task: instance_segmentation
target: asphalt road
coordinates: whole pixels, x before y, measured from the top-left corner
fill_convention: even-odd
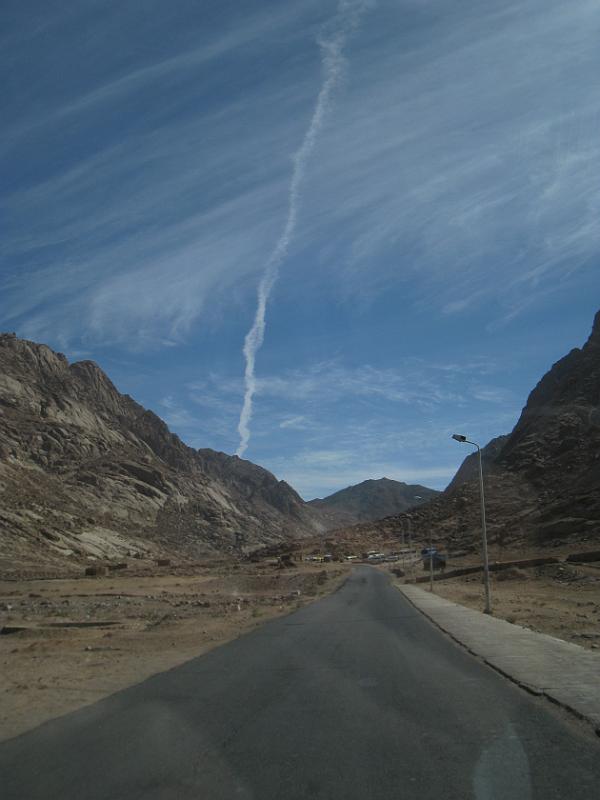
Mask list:
[[[529,696],[447,639],[404,600],[379,571],[361,566],[337,593],[188,663],[0,745],[0,799],[5,800],[121,800],[234,800],[357,799],[513,800],[598,798],[600,791],[600,743],[546,707],[547,701]]]

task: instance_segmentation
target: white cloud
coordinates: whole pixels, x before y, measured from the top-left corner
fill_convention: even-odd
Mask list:
[[[67,339],[76,330],[86,330],[96,342],[119,342],[134,346],[162,343],[170,338],[181,339],[200,316],[211,322],[236,300],[237,293],[245,280],[259,269],[265,240],[271,225],[257,211],[267,199],[264,188],[251,192],[252,196],[225,202],[215,208],[163,226],[140,239],[127,239],[117,244],[109,244],[87,254],[81,253],[75,261],[58,272],[44,267],[30,278],[30,288],[26,295],[21,292],[21,282],[5,283],[6,320],[27,314],[25,330],[33,337],[43,338],[60,333]],[[244,220],[247,224],[231,229],[231,219]],[[211,301],[209,310],[205,305],[209,297]],[[272,186],[265,190],[272,197]],[[248,214],[254,217],[251,224]]]
[[[346,103],[340,107],[338,125],[320,145],[325,168],[313,177],[314,210],[307,222],[316,241],[327,236],[328,244],[322,250],[322,266],[339,271],[344,293],[350,300],[410,277],[421,285],[423,304],[457,314],[493,297],[502,308],[518,313],[524,289],[533,296],[553,285],[555,291],[568,268],[574,281],[577,271],[588,268],[600,241],[600,198],[592,165],[600,166],[600,142],[595,132],[600,102],[584,75],[594,74],[600,66],[593,20],[599,17],[593,3],[528,2],[508,5],[501,11],[481,4],[471,16],[454,13],[446,19],[439,3],[436,8],[439,18],[435,36],[421,38],[411,50],[381,48],[350,85]]]
[[[266,398],[277,398],[289,401],[316,402],[333,402],[340,398],[346,397],[373,400],[379,399],[395,403],[431,407],[443,402],[462,402],[463,396],[452,387],[454,373],[449,369],[443,368],[439,370],[415,359],[404,359],[397,368],[377,368],[367,364],[356,367],[347,367],[336,361],[327,361],[314,364],[304,369],[292,369],[278,375],[260,377],[257,381],[257,394]]]
[[[514,406],[516,402],[515,394],[511,391],[500,387],[476,385],[469,388],[469,392],[474,399],[480,401],[488,403],[508,405],[509,404]]]
[[[391,285],[411,280],[424,308],[432,305],[449,314],[465,313],[494,296],[504,323],[542,296],[590,267],[600,239],[600,197],[595,176],[600,168],[600,143],[596,131],[600,102],[590,77],[600,67],[595,31],[597,3],[528,0],[495,8],[480,4],[471,14],[450,13],[442,3],[429,5],[434,35],[416,26],[409,35],[399,24],[411,7],[381,2],[368,29],[354,40],[349,76],[318,147],[319,167],[307,170],[307,200],[299,220],[302,246],[312,248],[313,280],[325,270],[334,273],[338,294],[359,305]],[[197,46],[118,68],[60,98],[27,86],[34,115],[15,120],[10,140],[17,151],[26,136],[28,158],[44,153],[59,128],[69,144],[96,141],[98,123],[106,115],[115,121],[96,149],[84,148],[81,157],[45,157],[9,198],[9,225],[2,249],[8,263],[26,265],[6,272],[2,283],[4,320],[26,320],[31,335],[84,333],[91,341],[117,340],[127,346],[178,340],[198,322],[223,321],[233,292],[245,303],[279,228],[291,153],[300,139],[314,96],[314,73],[319,55],[306,45],[314,35],[310,20],[322,20],[325,10],[316,2],[302,8],[247,12],[236,26],[205,37]],[[232,92],[231,77],[243,74],[246,54],[252,60],[262,40],[265,57],[287,44],[295,56],[241,92]],[[120,132],[119,117],[156,85],[172,113],[150,110],[140,123]],[[199,87],[209,78],[219,102],[190,104],[190,84]],[[222,72],[204,68],[218,60]]]
[[[244,24],[233,26],[216,36],[213,31],[204,32],[204,38],[185,51],[178,51],[157,61],[147,61],[132,69],[118,70],[116,74],[110,72],[111,59],[105,58],[107,77],[104,83],[88,87],[87,91],[76,93],[66,101],[49,108],[46,113],[40,115],[40,109],[6,128],[2,151],[7,152],[24,136],[36,129],[68,124],[69,117],[80,118],[89,112],[96,113],[136,97],[139,92],[173,78],[180,79],[203,68],[209,63],[233,54],[241,48],[257,41],[279,36],[287,29],[298,25],[316,3],[308,0],[300,7],[286,6],[259,10],[246,16]],[[71,7],[68,14],[56,14],[54,9],[52,16],[37,26],[29,25],[26,35],[4,38],[2,43],[7,53],[12,45],[15,59],[23,57],[25,39],[35,40],[36,35],[54,27],[53,35],[57,40],[62,26],[72,25],[75,8]],[[111,39],[111,26],[119,27],[118,15],[105,15],[102,21],[106,27],[103,31],[98,25],[96,46],[102,46],[102,38]],[[47,105],[48,99],[44,96],[42,103]]]
[[[279,422],[279,428],[284,429],[305,430],[311,427],[311,423],[305,415],[298,415],[285,418]]]
[[[323,362],[303,369],[297,368],[275,376],[263,376],[260,383],[251,458],[287,481],[304,496],[311,497],[328,493],[365,479],[384,476],[444,489],[466,453],[451,440],[452,432],[466,432],[484,445],[492,437],[512,430],[521,407],[509,390],[480,381],[492,371],[499,370],[499,365],[477,360],[461,364],[427,364],[417,359],[400,360],[396,370],[376,369],[371,366],[349,367],[337,362]],[[232,451],[241,387],[239,377],[229,378],[213,374],[189,387],[190,399],[229,425],[228,440]],[[221,434],[225,435],[227,425],[222,425]]]
[[[121,349],[172,348],[198,341],[201,355],[185,355],[187,375],[163,401],[170,422],[188,442],[233,450],[243,387],[234,372],[243,333],[250,321],[257,278],[284,221],[291,160],[304,133],[320,77],[314,33],[335,6],[312,0],[299,4],[240,4],[234,19],[226,16],[215,26],[191,28],[156,51],[141,34],[138,47],[124,53],[104,51],[126,3],[92,27],[87,42],[94,56],[81,60],[81,75],[64,70],[64,82],[40,68],[41,37],[28,49],[29,31],[49,31],[55,39],[80,11],[77,4],[51,21],[41,9],[19,34],[3,36],[3,54],[21,89],[8,113],[5,235],[0,246],[5,265],[0,278],[0,315],[6,326],[32,338],[56,342],[68,352],[97,352],[100,344],[116,344]],[[448,327],[485,306],[491,332],[537,305],[552,292],[582,287],[583,271],[595,269],[600,235],[600,161],[597,28],[600,14],[596,0],[511,0],[505,4],[466,3],[458,13],[453,4],[381,1],[351,45],[348,74],[305,174],[305,196],[285,283],[280,283],[275,301],[295,305],[299,289],[319,293],[319,302],[346,303],[369,324],[370,303],[387,291],[398,305],[384,313],[402,314],[404,302],[421,311],[434,342],[438,309]],[[304,351],[283,321],[276,349],[293,368],[257,374],[256,456],[306,488],[381,474],[414,476],[462,458],[465,453],[436,451],[455,426],[482,441],[510,428],[520,408],[502,382],[502,364],[478,358],[442,363],[424,338],[427,361],[403,358],[371,342],[357,365],[343,343],[307,368],[296,358]],[[288,462],[272,455],[283,440],[293,448]],[[51,54],[54,63],[73,54],[75,43]],[[212,368],[228,370],[192,384],[188,380]],[[293,453],[304,448],[317,462],[294,461]]]

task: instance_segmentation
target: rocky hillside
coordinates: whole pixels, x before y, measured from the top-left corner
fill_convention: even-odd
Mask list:
[[[478,478],[479,470],[477,453],[473,452],[466,457],[455,475],[445,491],[449,493],[462,484]],[[496,459],[509,438],[508,434],[494,438],[482,450],[482,460],[483,468],[488,475],[496,469]]]
[[[580,542],[597,548],[600,541],[600,311],[595,318],[591,335],[583,347],[575,349],[555,364],[532,391],[516,426],[509,436],[493,440],[485,451],[484,475],[489,535],[493,558],[501,557],[503,544],[556,545],[566,542]],[[464,463],[446,491],[427,505],[408,514],[393,516],[370,526],[381,534],[400,536],[407,517],[411,519],[414,536],[426,542],[430,535],[449,551],[479,548],[480,534],[479,492],[473,456]]]
[[[197,556],[223,551],[238,552],[290,537],[311,534],[322,529],[318,513],[309,508],[289,485],[253,463],[210,450],[195,451],[181,442],[156,415],[140,406],[129,396],[120,394],[102,370],[90,360],[69,364],[65,357],[44,346],[7,334],[0,337],[0,564],[55,562],[66,559],[76,562],[96,556],[117,558],[177,552]]]
[[[367,480],[339,491],[323,499],[316,499],[309,502],[310,506],[317,509],[325,515],[330,526],[340,527],[344,525],[351,525],[358,522],[365,522],[400,513],[412,507],[422,505],[437,496],[439,492],[420,485],[411,485],[386,478],[375,480]]]

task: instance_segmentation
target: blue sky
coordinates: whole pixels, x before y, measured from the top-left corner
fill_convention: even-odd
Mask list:
[[[159,413],[189,445],[235,452],[239,445],[238,423],[244,395],[244,340],[255,318],[257,288],[288,220],[294,168],[329,73],[323,46],[343,30],[336,76],[297,181],[297,216],[267,305],[264,341],[256,356],[256,384],[246,457],[287,480],[309,499],[367,478],[387,476],[443,489],[467,452],[448,438],[455,429],[484,442],[512,428],[531,388],[554,361],[586,339],[599,301],[600,175],[600,7],[594,0],[494,2],[427,0],[312,0],[277,2],[79,0],[75,3],[10,1],[3,4],[1,44],[3,203],[0,327],[63,350],[71,359],[94,358],[122,390]]]

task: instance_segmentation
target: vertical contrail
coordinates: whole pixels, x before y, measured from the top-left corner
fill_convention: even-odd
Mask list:
[[[321,51],[323,70],[323,80],[309,125],[299,148],[293,156],[293,166],[288,195],[288,212],[283,230],[267,262],[258,288],[257,307],[252,327],[246,335],[243,350],[245,361],[245,389],[244,400],[238,426],[240,438],[237,455],[241,457],[247,448],[250,436],[250,424],[253,408],[253,399],[256,389],[255,365],[256,355],[264,340],[266,307],[281,265],[285,258],[296,227],[300,195],[300,189],[306,166],[330,103],[332,93],[339,81],[345,64],[343,49],[351,32],[357,27],[362,13],[374,4],[374,0],[340,0],[335,17],[318,41]]]

